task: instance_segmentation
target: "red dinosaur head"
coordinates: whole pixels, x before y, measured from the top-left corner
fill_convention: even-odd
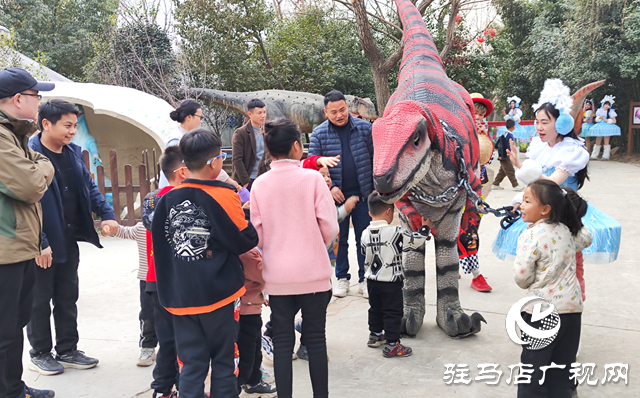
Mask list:
[[[433,116],[430,111],[415,101],[401,101],[385,110],[385,115],[374,122],[372,130],[373,141],[375,149],[374,154],[373,169],[375,189],[387,203],[392,203],[398,200],[412,187],[425,177],[428,171],[431,158],[431,137],[434,131],[442,128],[438,119]]]

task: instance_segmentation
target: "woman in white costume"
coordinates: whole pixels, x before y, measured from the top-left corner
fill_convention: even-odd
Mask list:
[[[573,101],[568,89],[560,79],[550,79],[546,81],[538,103],[532,106],[536,112],[536,130],[539,136],[533,138],[527,152],[528,159],[522,162],[518,159],[518,152],[513,141],[511,144],[510,159],[517,168],[516,177],[527,185],[541,177],[551,179],[561,186],[577,190],[581,188],[588,177],[587,166],[589,154],[584,145],[583,140],[577,137],[573,130],[574,120],[570,114]],[[616,260],[620,245],[621,227],[619,223],[589,203],[586,215],[582,219],[584,225],[588,227],[593,237],[593,244],[582,251],[586,263],[608,263]],[[515,258],[517,239],[528,226],[521,219],[508,228],[500,230],[491,250],[501,259]],[[522,194],[518,194],[513,201],[514,206],[518,207],[522,200]]]

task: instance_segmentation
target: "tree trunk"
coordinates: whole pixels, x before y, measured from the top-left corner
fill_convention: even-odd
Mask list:
[[[377,102],[377,106],[378,116],[380,117],[384,114],[384,110],[389,100],[391,95],[389,86],[388,77],[389,72],[385,71],[380,68],[376,68],[372,67],[372,71],[375,90]]]
[[[366,10],[366,6],[364,0],[352,0],[352,8],[356,19],[358,36],[366,56],[371,66],[376,94],[377,110],[378,115],[382,115],[391,95],[388,80],[388,75],[390,71],[396,64],[401,57],[403,45],[390,57],[386,59],[374,39],[371,29]]]

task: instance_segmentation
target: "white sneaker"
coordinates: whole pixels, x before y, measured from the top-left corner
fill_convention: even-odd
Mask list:
[[[368,289],[366,280],[364,281],[359,283],[359,287],[358,292],[360,294],[366,299],[370,298],[369,297],[368,293]]]
[[[519,192],[524,190],[525,188],[524,186],[518,185],[515,187],[513,187],[513,191]]]
[[[492,185],[492,190],[504,190],[504,188],[498,185]]]
[[[350,287],[350,283],[348,279],[339,279],[337,282],[336,286],[333,290],[333,296],[341,298],[346,297]]]
[[[137,362],[137,366],[146,367],[150,366],[154,363],[156,353],[154,348],[142,348],[141,351],[140,356]]]

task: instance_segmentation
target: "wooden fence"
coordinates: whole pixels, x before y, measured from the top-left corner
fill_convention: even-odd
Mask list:
[[[143,163],[138,165],[138,184],[134,186],[133,179],[133,167],[127,163],[124,167],[124,185],[120,185],[121,177],[119,173],[117,155],[116,150],[111,150],[109,154],[109,162],[111,186],[105,186],[105,171],[104,166],[100,165],[96,167],[96,172],[97,176],[93,176],[99,190],[106,199],[107,194],[111,194],[113,207],[117,222],[122,225],[129,226],[133,226],[142,219],[136,216],[136,207],[141,209],[144,198],[152,189],[158,189],[158,182],[159,168],[157,162],[157,156],[154,148],[151,155],[152,164],[150,161],[148,149],[142,152]],[[121,193],[125,195],[124,208],[126,211],[126,218],[122,219]],[[89,170],[89,152],[84,149],[83,156],[85,164]],[[99,226],[99,220],[94,223]]]
[[[111,150],[109,154],[109,175],[111,186],[105,186],[105,168],[101,164],[95,168],[97,176],[93,176],[99,190],[106,199],[108,193],[112,195],[112,203],[117,222],[122,225],[132,226],[142,219],[136,216],[136,210],[142,208],[144,197],[153,190],[158,189],[160,175],[159,156],[154,148],[152,151],[146,150],[142,152],[142,163],[138,165],[138,185],[133,184],[133,167],[129,164],[124,165],[124,185],[119,185],[122,180],[119,168],[116,150]],[[232,166],[232,147],[223,147],[222,151],[228,154],[222,168],[231,176]],[[84,150],[83,156],[86,167],[90,171],[90,156],[88,151]],[[306,157],[308,146],[306,143],[304,157]],[[124,203],[121,203],[121,195],[124,195]],[[100,221],[95,221],[94,225],[99,226]],[[126,216],[122,216],[126,209]],[[142,212],[137,210],[138,216]]]

